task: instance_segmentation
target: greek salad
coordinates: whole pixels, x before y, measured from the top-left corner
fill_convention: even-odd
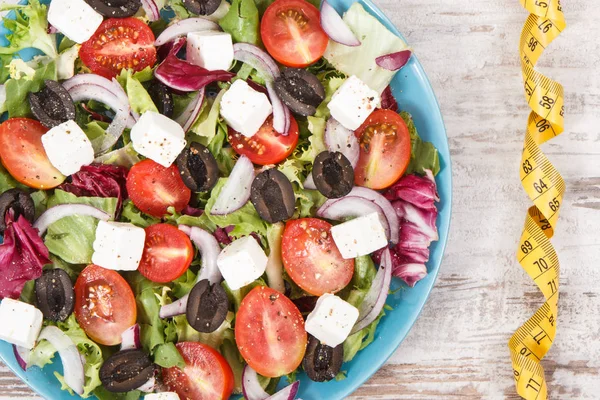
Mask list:
[[[0,6],[8,32],[0,53],[0,173],[0,320],[0,338],[13,345],[15,356],[23,370],[62,362],[63,373],[54,373],[63,389],[87,399],[226,399],[240,393],[248,400],[294,399],[299,389],[298,372],[317,382],[345,379],[344,365],[375,339],[378,323],[389,308],[385,304],[394,276],[412,287],[427,274],[430,242],[437,240],[436,175],[440,168],[436,147],[420,138],[410,116],[396,102],[388,84],[410,59],[412,50],[356,2],[342,16],[325,0],[31,0],[26,4]],[[32,47],[38,55],[26,61],[19,54]]]

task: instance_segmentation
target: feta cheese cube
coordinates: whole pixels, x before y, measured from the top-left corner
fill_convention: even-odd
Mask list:
[[[103,16],[97,12],[84,0],[52,0],[49,6],[48,15],[48,22],[53,25],[56,29],[70,39],[80,44],[90,39],[103,21]]]
[[[203,31],[201,32],[192,32],[187,34],[187,43],[186,47],[187,61],[211,71],[218,70],[227,70],[230,68],[234,58],[234,53],[232,39],[230,33],[210,31]]]
[[[331,112],[331,116],[348,129],[355,130],[359,128],[373,111],[380,105],[380,96],[378,92],[370,88],[356,76],[350,76],[334,94],[331,100],[327,106]]]
[[[177,157],[186,146],[185,133],[182,127],[176,122],[161,114],[147,110],[140,118],[131,130],[131,139],[134,149],[139,153],[146,157],[151,159],[166,168],[170,167]]]
[[[73,120],[69,120],[51,129],[41,137],[42,143],[49,160],[54,167],[59,170],[62,174],[67,176],[78,172],[82,166],[91,164],[94,160],[94,151],[91,142],[81,128]]]
[[[323,294],[317,301],[315,308],[308,316],[305,325],[306,331],[325,344],[331,347],[335,347],[345,341],[351,331],[359,316],[359,310],[339,297],[332,294]]]
[[[19,301],[8,298],[4,298],[0,304],[0,321],[3,321],[0,325],[0,339],[7,341],[9,343],[29,349],[34,347],[38,336],[42,327],[43,315],[41,311],[32,305]]]
[[[180,398],[177,393],[173,392],[161,392],[159,393],[153,393],[145,395],[144,398],[146,400],[180,400]]]
[[[130,271],[137,270],[143,254],[145,239],[145,230],[130,223],[126,223],[99,221],[96,231],[96,236],[93,245],[94,252],[91,259],[93,263],[107,269],[115,270]]]
[[[375,212],[364,216],[359,217],[332,227],[331,232],[334,241],[344,259],[349,259],[369,254],[384,247],[388,244],[384,226],[381,221],[378,213]]]
[[[220,104],[221,110],[221,114],[229,126],[246,137],[251,137],[255,135],[268,117],[272,112],[272,107],[267,96],[253,89],[243,80],[239,79],[234,82],[229,89],[223,96]]]
[[[268,259],[263,250],[256,240],[251,236],[247,236],[236,240],[222,250],[217,259],[217,265],[227,284],[232,290],[236,290],[251,283],[263,275],[266,269]]]

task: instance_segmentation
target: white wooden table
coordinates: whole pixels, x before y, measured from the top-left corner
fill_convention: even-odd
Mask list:
[[[512,332],[542,304],[542,296],[517,263],[514,254],[529,202],[519,183],[518,170],[524,130],[529,110],[524,102],[517,49],[520,31],[527,14],[515,0],[378,0],[377,2],[403,32],[423,63],[440,101],[449,137],[454,172],[454,204],[451,235],[437,284],[419,320],[388,364],[354,394],[356,399],[516,399],[507,343]],[[543,147],[567,182],[567,194],[554,241],[562,263],[561,295],[558,337],[545,362],[551,399],[597,399],[600,375],[600,304],[598,296],[600,281],[600,140],[600,54],[598,46],[600,13],[592,0],[562,1],[569,27],[544,55],[539,65],[544,72],[564,84],[566,93],[566,133]],[[0,398],[37,398],[3,365],[0,369]]]

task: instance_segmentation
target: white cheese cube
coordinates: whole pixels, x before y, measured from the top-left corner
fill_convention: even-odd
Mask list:
[[[211,71],[218,70],[227,70],[230,68],[234,58],[234,53],[232,39],[230,33],[210,31],[205,31],[201,32],[192,32],[187,34],[186,56],[187,61]]]
[[[99,221],[96,231],[96,236],[93,245],[94,252],[92,256],[92,262],[97,265],[107,269],[122,271],[130,271],[137,270],[143,254],[145,239],[145,230],[130,223],[126,223]]]
[[[29,349],[34,347],[42,326],[43,319],[43,315],[41,311],[32,305],[19,301],[8,298],[4,298],[0,304],[0,321],[3,321],[0,325],[0,339],[7,341],[9,343]]]
[[[317,301],[315,308],[308,316],[305,325],[306,331],[328,346],[335,347],[345,341],[357,320],[359,316],[359,310],[339,297],[332,294],[323,294]]]
[[[52,165],[64,175],[68,176],[78,172],[82,166],[91,164],[94,160],[94,151],[91,142],[81,128],[73,120],[69,120],[51,129],[41,137],[41,140],[47,156]]]
[[[48,22],[53,25],[56,29],[70,39],[80,44],[88,40],[95,32],[103,21],[103,16],[97,12],[84,0],[52,0],[49,6],[48,15]]]
[[[217,265],[227,284],[232,290],[236,290],[251,283],[263,275],[266,269],[268,259],[263,250],[256,240],[251,236],[246,236],[234,241],[222,250],[217,259]]]
[[[177,157],[185,147],[186,143],[184,130],[178,123],[161,114],[147,110],[140,118],[131,130],[131,139],[133,146],[136,151],[146,157],[151,159],[166,168],[170,167]]]
[[[359,128],[373,111],[379,106],[381,101],[379,93],[369,87],[356,76],[350,76],[334,94],[331,100],[327,106],[331,112],[331,116],[348,129],[355,130]]]
[[[384,227],[380,219],[379,215],[375,212],[343,223],[332,227],[331,232],[334,241],[344,259],[350,259],[369,254],[384,247],[388,244]]]
[[[173,392],[161,392],[159,393],[154,393],[145,395],[144,398],[146,400],[180,400],[180,398],[177,393]]]
[[[247,137],[251,137],[255,135],[268,117],[272,112],[272,107],[267,96],[263,93],[257,91],[252,88],[243,80],[239,79],[234,82],[229,89],[223,96],[220,104],[222,116],[230,127],[236,131]]]

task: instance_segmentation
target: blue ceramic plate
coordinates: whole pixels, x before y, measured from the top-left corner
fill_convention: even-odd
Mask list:
[[[393,353],[405,337],[418,317],[427,299],[436,279],[442,260],[448,233],[451,213],[452,177],[448,144],[440,109],[431,86],[422,67],[414,55],[408,64],[395,77],[391,85],[395,96],[402,109],[412,114],[419,133],[424,140],[433,142],[439,151],[441,162],[441,171],[436,179],[441,200],[437,222],[439,233],[439,241],[432,243],[428,267],[429,275],[413,288],[408,288],[396,278],[392,282],[393,289],[403,288],[388,297],[387,303],[393,308],[380,322],[374,342],[358,354],[351,362],[344,364],[342,369],[347,372],[346,380],[323,383],[312,382],[303,373],[298,377],[301,381],[299,397],[306,400],[327,399],[333,400],[346,398],[380,368]],[[60,389],[60,385],[53,374],[54,370],[63,373],[59,361],[42,369],[34,367],[25,372],[17,364],[10,345],[2,341],[0,345],[0,357],[10,368],[34,390],[46,399],[63,400],[78,398]],[[402,36],[389,19],[369,0],[359,0],[367,10],[398,36]],[[349,8],[356,0],[328,0],[341,13]],[[4,36],[6,32],[0,22],[0,46],[5,45]]]

